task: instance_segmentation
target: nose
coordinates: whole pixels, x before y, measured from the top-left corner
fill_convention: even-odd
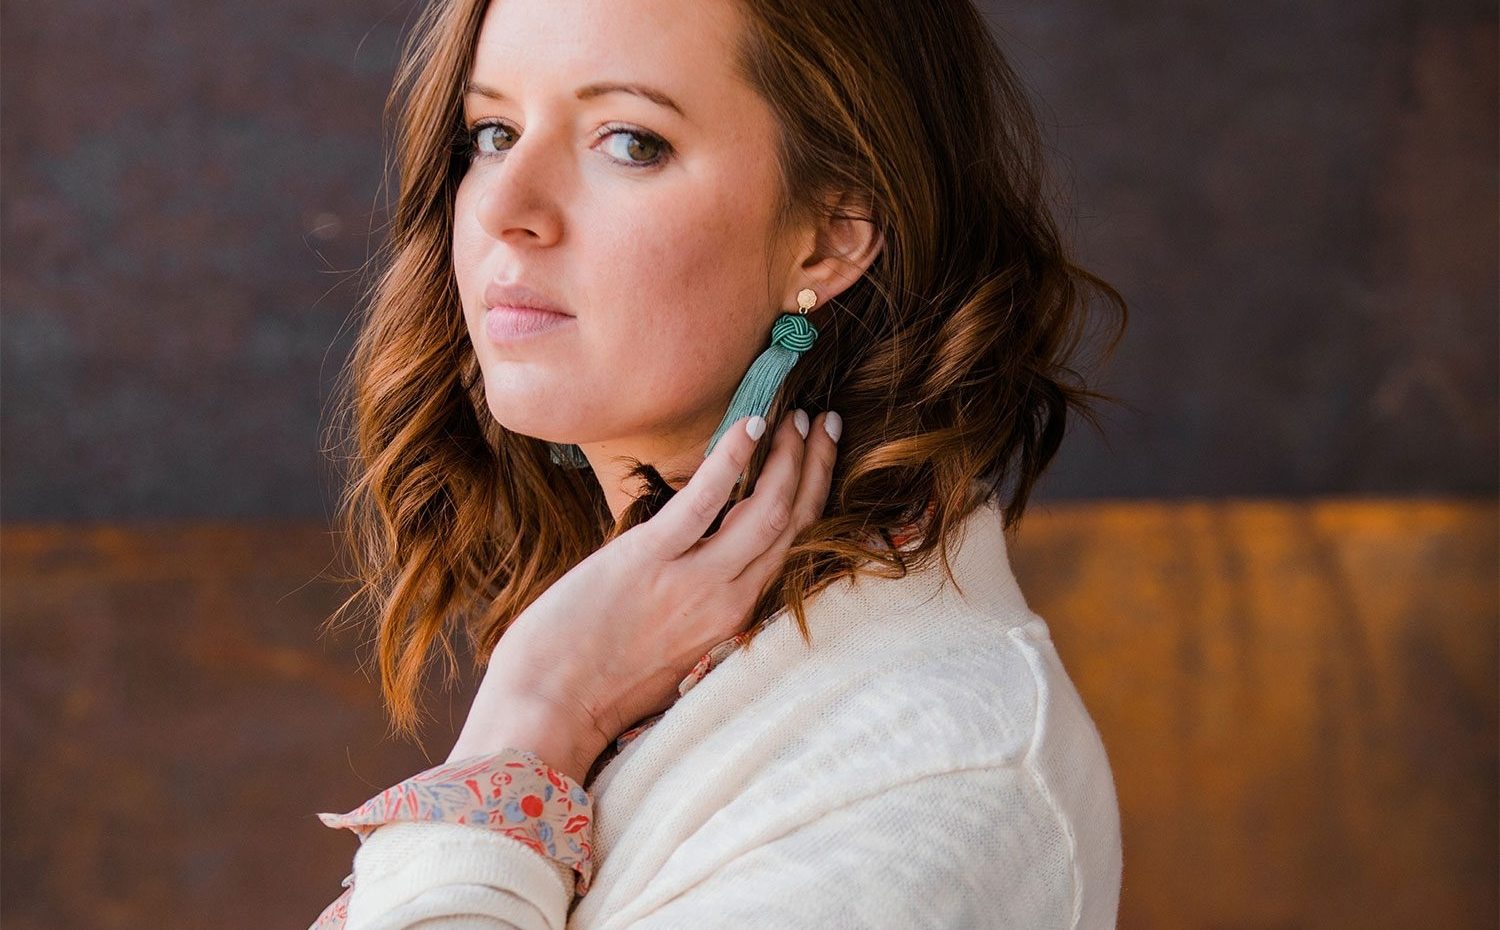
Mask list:
[[[496,239],[516,244],[547,245],[557,241],[562,229],[559,199],[562,193],[564,160],[555,152],[547,152],[549,139],[534,130],[524,134],[503,155],[497,156],[498,164],[484,173],[482,189],[475,203],[478,222],[487,233]]]

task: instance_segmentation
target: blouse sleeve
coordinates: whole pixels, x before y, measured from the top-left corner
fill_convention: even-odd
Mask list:
[[[310,930],[360,930],[384,926],[428,892],[446,886],[453,893],[488,895],[485,914],[505,913],[508,926],[525,929],[562,927],[573,895],[586,894],[592,877],[592,798],[582,786],[529,751],[507,748],[494,753],[457,760],[430,768],[384,790],[346,814],[319,813],[325,826],[351,829],[361,840],[352,871],[343,881],[346,890],[325,908]],[[410,913],[393,927],[423,915]]]

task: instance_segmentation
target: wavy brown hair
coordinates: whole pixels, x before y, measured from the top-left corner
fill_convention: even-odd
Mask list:
[[[964,516],[998,494],[1007,531],[1020,519],[1034,485],[1059,448],[1071,410],[1098,424],[1090,402],[1109,398],[1086,387],[1075,368],[1091,306],[1102,303],[1118,315],[1110,353],[1125,330],[1126,302],[1109,284],[1075,264],[1058,230],[1037,121],[1024,89],[971,0],[740,0],[747,24],[735,65],[772,108],[779,124],[780,220],[784,225],[838,210],[873,222],[884,244],[862,278],[814,312],[822,336],[794,367],[766,417],[773,424],[794,407],[839,410],[845,423],[825,514],[794,539],[780,576],[767,586],[747,622],[753,634],[786,608],[810,644],[803,602],[828,584],[855,573],[894,577],[939,557],[948,571],[947,543]],[[635,463],[643,491],[616,521],[591,470],[553,465],[546,442],[506,430],[490,416],[454,282],[450,249],[455,193],[464,172],[462,96],[488,0],[436,0],[425,8],[406,42],[384,115],[394,122],[399,191],[352,357],[341,378],[335,438],[349,446],[338,517],[357,588],[329,622],[359,603],[367,606],[387,712],[396,731],[414,736],[420,723],[420,692],[435,644],[443,649],[451,681],[458,668],[451,633],[459,627],[482,664],[512,620],[555,580],[604,543],[651,516],[688,476],[663,477],[648,463]],[[734,501],[751,493],[770,444],[760,444]],[[927,519],[915,545],[891,547],[890,530]]]

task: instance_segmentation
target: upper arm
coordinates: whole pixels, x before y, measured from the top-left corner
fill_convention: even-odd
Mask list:
[[[827,811],[794,830],[736,856],[699,883],[624,924],[607,919],[604,927],[642,930],[851,927],[899,930],[926,928],[1010,928],[1032,930],[1070,927],[1073,910],[1074,885],[1070,847],[1064,826],[1028,767],[1020,765],[969,769],[922,777]]]

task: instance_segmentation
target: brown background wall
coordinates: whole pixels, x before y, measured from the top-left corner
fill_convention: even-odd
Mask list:
[[[1029,516],[1012,554],[1021,586],[1042,616],[1098,725],[1115,771],[1124,838],[1121,930],[1487,930],[1497,924],[1497,685],[1496,501],[1080,502],[1050,505]],[[358,841],[315,820],[316,811],[341,811],[445,757],[471,700],[472,679],[430,701],[429,753],[384,741],[374,685],[357,670],[370,654],[350,635],[314,644],[309,632],[338,605],[339,589],[313,578],[331,555],[321,524],[191,523],[125,528],[113,524],[7,528],[0,546],[3,653],[3,924],[7,930],[305,927],[339,891]]]
[[[1145,6],[1065,0],[1053,4],[990,4],[990,19],[1040,102],[1057,174],[1074,202],[1072,229],[1086,262],[1119,287],[1135,309],[1129,335],[1100,383],[1131,406],[1106,408],[1109,442],[1081,429],[1039,493],[1057,499],[1242,494],[1493,493],[1500,470],[1497,354],[1496,4],[1464,0],[1300,4],[1161,2]],[[7,519],[326,516],[334,499],[317,435],[329,386],[348,350],[358,270],[379,230],[380,116],[408,4],[52,1],[5,5],[0,70],[4,330],[0,348],[0,428],[21,440],[0,445],[0,513]]]
[[[1108,4],[1064,3],[989,6],[993,23],[1038,98],[1084,260],[1132,301],[1131,330],[1099,385],[1130,406],[1105,409],[1108,438],[1072,433],[1014,549],[1018,573],[1094,713],[1116,766],[1125,830],[1124,929],[1491,928],[1497,923],[1497,470],[1497,17],[1494,3]],[[317,823],[315,811],[345,809],[429,762],[416,748],[388,743],[356,638],[314,635],[344,593],[318,576],[332,557],[323,525],[334,491],[319,450],[327,391],[348,349],[357,275],[379,225],[380,109],[410,5],[53,2],[0,6],[0,305],[0,751],[0,923],[9,928],[303,927],[339,889],[354,841]],[[427,749],[438,759],[469,701],[464,690],[441,699]]]

